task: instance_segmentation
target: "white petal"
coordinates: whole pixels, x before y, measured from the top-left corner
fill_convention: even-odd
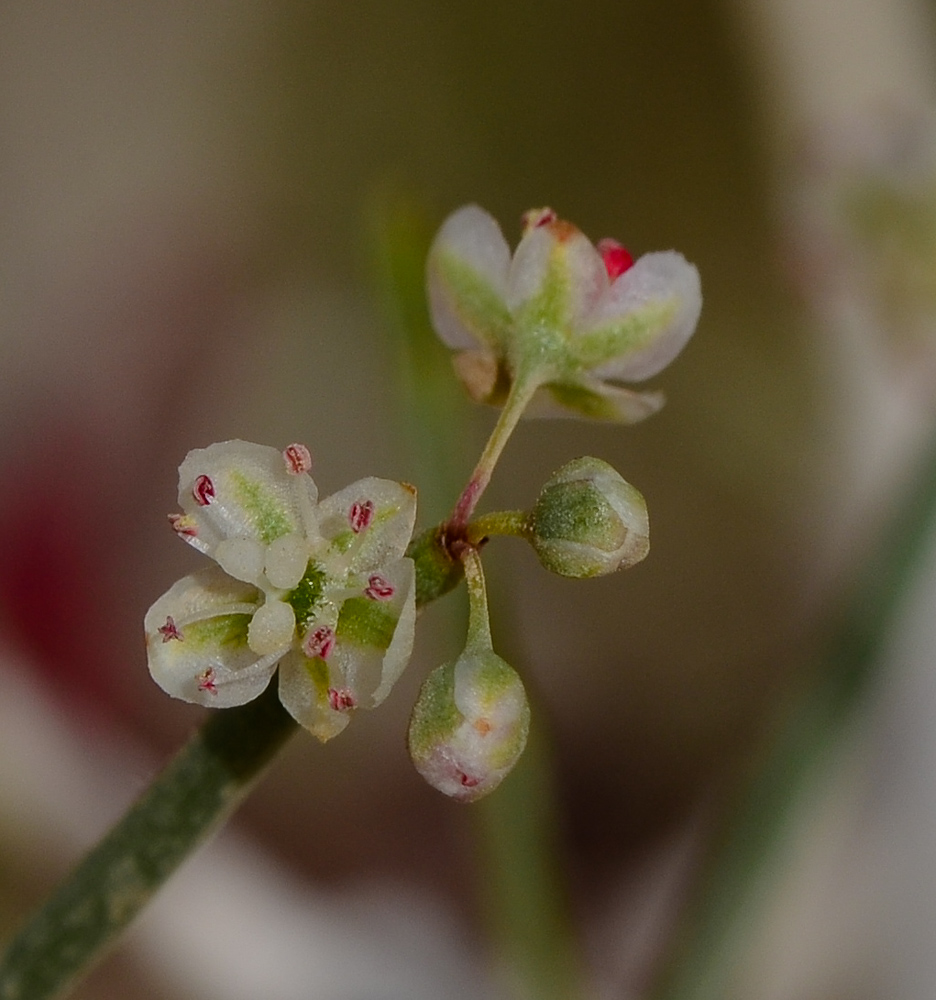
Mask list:
[[[279,698],[286,710],[305,728],[323,742],[340,733],[348,724],[351,714],[347,711],[336,711],[329,706],[328,690],[331,685],[328,665],[320,659],[310,660],[298,651],[290,651],[281,662],[279,672]]]
[[[211,707],[225,708],[246,703],[261,693],[267,685],[275,667],[277,656],[259,656],[249,648],[247,641],[249,624],[260,596],[254,587],[231,578],[218,568],[213,566],[179,581],[150,608],[144,621],[149,668],[154,680],[169,694],[183,700]]]
[[[531,418],[573,417],[625,424],[636,423],[656,413],[664,405],[665,397],[661,392],[640,392],[585,377],[573,383],[549,384],[537,391],[524,415]]]
[[[222,539],[217,545],[212,555],[224,571],[236,579],[260,586],[264,564],[265,548],[258,540],[247,538]]]
[[[380,573],[382,580],[393,588],[392,598],[380,601],[365,597],[348,599],[344,604],[338,622],[337,641],[329,661],[331,667],[340,671],[360,708],[373,708],[384,700],[408,663],[413,647],[415,631],[415,574],[413,561],[407,558],[382,569]]]
[[[463,653],[455,664],[454,673],[453,701],[467,723],[472,724],[482,719],[494,729],[514,724],[526,709],[527,702],[523,686],[518,675],[494,653],[480,656]]]
[[[326,568],[330,570],[343,563],[346,569],[356,574],[366,573],[402,558],[411,539],[416,515],[416,490],[408,484],[373,477],[369,477],[352,484],[321,502],[317,512],[322,535],[331,543]],[[355,518],[355,511],[370,510],[366,518]]]
[[[318,495],[314,483],[307,473],[297,475],[288,473],[282,452],[274,448],[233,439],[189,452],[179,469],[179,500],[183,509],[198,525],[197,535],[210,555],[222,539],[249,538],[267,545],[277,538],[290,533],[315,533],[314,505]]]
[[[702,302],[699,274],[696,268],[675,251],[645,254],[627,271],[620,275],[587,318],[579,331],[582,351],[601,351],[602,337],[609,345],[599,363],[590,367],[596,377],[636,381],[652,377],[669,364],[683,348],[695,329],[700,314]]]
[[[450,215],[436,236],[429,253],[427,264],[427,289],[433,325],[443,341],[452,348],[472,348],[482,345],[493,347],[502,341],[509,318],[506,306],[507,275],[510,262],[510,250],[495,219],[477,205],[467,205]]]
[[[566,222],[558,222],[532,229],[523,237],[514,256],[509,275],[508,304],[520,322],[524,311],[533,313],[533,322],[546,321],[561,331],[570,330],[583,321],[609,286],[607,272],[599,252],[577,228]]]

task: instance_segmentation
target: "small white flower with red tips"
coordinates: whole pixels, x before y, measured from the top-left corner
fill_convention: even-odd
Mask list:
[[[415,622],[415,576],[412,560],[405,557],[415,518],[415,490],[406,484],[375,478],[364,479],[319,502],[316,487],[308,473],[312,460],[307,447],[294,443],[282,451],[241,441],[229,441],[190,452],[180,468],[179,499],[183,512],[169,517],[175,533],[218,564],[180,580],[152,606],[145,620],[150,671],[157,683],[173,696],[211,707],[230,707],[248,702],[261,693],[279,667],[279,696],[290,714],[321,739],[328,739],[346,726],[352,709],[374,707],[386,697],[411,655]]]
[[[523,237],[513,255],[495,219],[475,204],[454,212],[443,224],[430,250],[426,274],[432,321],[441,339],[456,352],[455,369],[475,400],[502,405],[512,384],[523,381],[537,390],[526,413],[536,416],[580,416],[628,423],[643,419],[663,405],[660,393],[638,393],[617,383],[638,382],[656,375],[676,357],[693,333],[702,307],[698,270],[675,251],[648,254],[636,259],[616,240],[601,240],[596,248],[575,226],[559,218],[549,207],[525,212]]]

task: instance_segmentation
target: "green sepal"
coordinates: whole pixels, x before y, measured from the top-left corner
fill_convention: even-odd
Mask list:
[[[451,555],[444,542],[444,525],[436,525],[417,536],[409,545],[406,555],[414,561],[416,572],[416,606],[420,607],[444,595],[456,587],[464,575],[463,564]]]

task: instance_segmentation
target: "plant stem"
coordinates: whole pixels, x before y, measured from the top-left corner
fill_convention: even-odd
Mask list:
[[[476,549],[468,548],[463,557],[464,571],[469,599],[469,618],[465,652],[474,651],[482,652],[493,648],[485,581],[480,556]]]
[[[275,682],[259,698],[241,707],[214,712],[115,827],[106,835],[12,941],[0,964],[0,1000],[40,1000],[60,995],[101,958],[116,938],[178,866],[200,844],[238,807],[270,762],[298,725],[280,704]]]
[[[666,971],[653,995],[654,1000],[720,1000],[724,998],[747,927],[757,915],[769,886],[794,807],[829,760],[836,742],[863,701],[880,667],[882,653],[895,617],[909,589],[936,519],[936,438],[916,480],[872,557],[868,560],[820,660],[813,684],[788,712],[728,822],[688,906]]]
[[[456,530],[465,528],[481,496],[489,483],[498,459],[524,411],[540,384],[540,378],[533,376],[516,379],[512,384],[502,410],[475,468],[455,506],[450,521],[450,527]]]
[[[48,1000],[62,994],[99,961],[124,929],[191,852],[207,839],[241,804],[283,745],[300,728],[280,703],[275,679],[257,699],[240,707],[211,712],[208,719],[113,828],[14,937],[0,961],[0,1000]],[[435,599],[441,592],[419,580],[423,602]]]
[[[527,537],[529,512],[518,510],[490,512],[470,522],[467,526],[465,537],[469,544],[477,546],[489,537],[506,535],[523,538]]]

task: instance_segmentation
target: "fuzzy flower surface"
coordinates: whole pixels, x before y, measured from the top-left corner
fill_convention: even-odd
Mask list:
[[[573,225],[557,218],[551,209],[532,210],[524,215],[525,232],[513,255],[494,217],[474,204],[458,209],[444,222],[431,247],[427,267],[427,286],[433,323],[442,340],[456,352],[455,369],[475,400],[501,405],[515,382],[537,388],[527,414],[535,416],[575,416],[629,423],[645,418],[663,405],[662,394],[634,391],[618,383],[640,382],[659,373],[677,356],[693,333],[701,310],[701,290],[698,270],[676,251],[647,254],[634,261],[624,247],[610,239],[594,245]]]
[[[404,556],[415,523],[416,491],[407,484],[367,477],[321,501],[309,472],[312,459],[304,445],[291,445],[284,450],[235,440],[191,451],[178,470],[180,514],[169,515],[176,534],[217,563],[179,581],[150,607],[144,622],[150,674],[168,694],[186,701],[219,708],[241,705],[260,695],[279,666],[279,695],[284,706],[297,721],[323,741],[342,731],[354,709],[375,707],[384,700],[411,656],[415,625],[415,575],[412,561]]]

